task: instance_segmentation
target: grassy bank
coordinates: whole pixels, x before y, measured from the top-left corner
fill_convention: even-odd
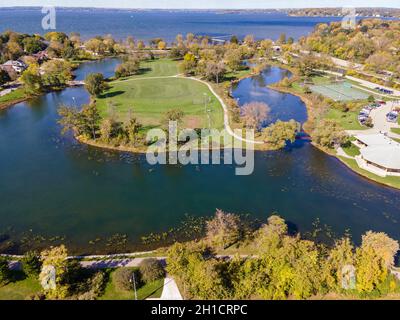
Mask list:
[[[391,176],[383,177],[378,176],[365,170],[360,168],[357,163],[356,160],[343,157],[339,156],[338,158],[346,165],[355,172],[364,177],[369,179],[370,180],[378,183],[384,185],[399,189],[400,189],[400,177]]]
[[[28,99],[29,97],[25,92],[23,88],[19,88],[5,95],[0,97],[0,109],[4,109],[17,103],[22,102]]]

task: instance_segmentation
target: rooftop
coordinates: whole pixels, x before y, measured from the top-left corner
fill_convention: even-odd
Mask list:
[[[370,147],[371,146],[399,146],[400,148],[400,144],[391,139],[383,134],[360,134],[355,136],[355,138],[364,144]]]
[[[360,149],[361,154],[363,159],[383,167],[389,169],[400,170],[400,144],[396,145],[376,146],[368,147]]]

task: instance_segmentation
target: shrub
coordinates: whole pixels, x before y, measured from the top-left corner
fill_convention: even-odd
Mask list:
[[[4,257],[0,257],[0,285],[2,285],[6,284],[9,280],[11,275],[8,263],[8,259],[7,259]]]
[[[165,273],[164,269],[159,260],[152,258],[148,258],[150,259],[146,259],[141,262],[139,267],[140,271],[143,281],[147,282],[151,282],[161,278],[164,277]]]
[[[21,261],[22,269],[26,276],[31,277],[37,277],[40,273],[41,268],[41,264],[40,257],[38,253],[34,251],[28,251],[24,256]]]
[[[114,274],[114,280],[116,288],[120,290],[133,290],[134,286],[132,281],[133,277],[134,274],[136,282],[136,287],[138,288],[141,282],[140,273],[135,270],[128,268],[126,268],[122,267],[117,269]]]

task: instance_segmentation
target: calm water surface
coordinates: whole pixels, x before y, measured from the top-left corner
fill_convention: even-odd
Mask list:
[[[81,105],[90,99],[83,88],[69,88],[61,92],[50,93],[0,112],[0,235],[0,245],[4,247],[7,236],[17,239],[22,233],[46,237],[63,235],[67,244],[75,248],[75,252],[93,252],[88,241],[118,233],[129,235],[129,249],[139,248],[140,237],[151,232],[165,231],[178,225],[188,214],[194,216],[210,216],[216,208],[238,213],[247,213],[262,220],[275,211],[291,222],[302,232],[309,230],[317,217],[339,234],[349,227],[357,240],[362,232],[370,229],[384,231],[400,239],[400,192],[371,183],[353,173],[337,161],[307,144],[299,144],[290,149],[276,152],[256,152],[255,171],[251,176],[235,176],[234,167],[229,165],[199,166],[149,166],[142,155],[108,152],[77,144],[74,140],[60,135],[60,129],[57,123],[57,106],[62,103]],[[266,88],[265,84],[278,80],[286,73],[278,68],[269,68],[260,76],[245,80],[239,84],[233,93],[242,102],[256,99],[270,104],[275,118],[304,121],[306,117],[305,107],[300,100],[290,95],[278,93]],[[116,63],[114,59],[100,62],[86,64],[76,71],[78,79],[82,79],[87,72],[98,71],[110,76]],[[104,243],[96,249],[107,251]]]
[[[222,14],[210,11],[169,11],[151,10],[145,11],[105,9],[100,10],[86,9],[77,9],[57,8],[56,15],[56,23],[57,31],[69,32],[79,32],[84,39],[98,35],[111,34],[119,40],[131,35],[137,39],[148,40],[155,37],[161,37],[169,42],[174,41],[177,34],[193,33],[199,35],[230,37],[233,33],[241,38],[248,34],[252,34],[258,38],[266,38],[277,39],[282,32],[296,39],[311,32],[314,26],[318,23],[330,21],[338,21],[342,18],[327,17],[289,17],[285,14],[271,13],[244,13]],[[44,15],[41,12],[41,8],[21,9],[14,9],[0,8],[0,32],[10,29],[21,32],[42,34],[46,32],[41,28],[41,22]]]

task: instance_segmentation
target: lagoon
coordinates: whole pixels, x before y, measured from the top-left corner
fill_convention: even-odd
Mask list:
[[[62,103],[78,106],[90,100],[84,88],[75,87],[44,95],[0,112],[0,249],[4,252],[20,252],[27,248],[17,241],[22,239],[34,246],[46,246],[56,235],[76,253],[110,252],[105,239],[117,233],[128,236],[127,250],[150,248],[141,243],[140,237],[153,232],[163,232],[180,225],[187,215],[196,217],[209,216],[218,208],[231,212],[246,214],[263,221],[273,212],[278,212],[302,233],[311,230],[316,219],[329,226],[339,236],[349,228],[355,240],[359,241],[361,234],[367,230],[384,231],[394,238],[400,238],[400,192],[371,182],[355,174],[336,159],[325,154],[307,143],[299,142],[287,149],[273,152],[255,152],[255,172],[249,176],[236,176],[233,165],[176,165],[150,166],[143,155],[106,151],[79,144],[69,136],[61,136],[56,107]],[[241,101],[252,101],[255,97],[271,105],[273,117],[283,119],[294,118],[302,123],[306,118],[305,105],[296,97],[269,89],[264,85],[278,80],[287,73],[281,69],[272,66],[258,76],[244,80],[233,90],[233,95]],[[82,65],[76,72],[79,80],[89,71],[103,72],[109,77],[117,61],[111,59]]]

